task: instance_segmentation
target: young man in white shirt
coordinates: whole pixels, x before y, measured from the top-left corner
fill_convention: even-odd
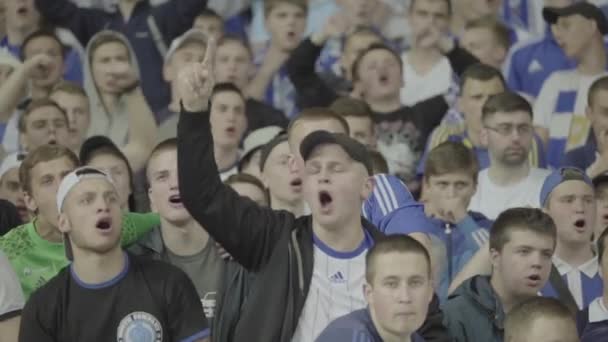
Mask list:
[[[533,140],[532,111],[530,105],[523,97],[511,92],[506,92],[490,97],[483,106],[481,139],[483,144],[487,146],[491,162],[488,169],[483,170],[479,173],[477,191],[471,201],[469,209],[480,212],[490,219],[494,219],[504,210],[514,207],[540,207],[538,200],[542,184],[549,171],[531,167],[528,159]]]

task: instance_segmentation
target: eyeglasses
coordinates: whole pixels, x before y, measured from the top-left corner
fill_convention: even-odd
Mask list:
[[[503,136],[508,136],[512,134],[515,129],[520,136],[526,136],[532,134],[533,129],[532,125],[524,124],[519,125],[507,124],[501,124],[496,127],[485,126],[485,128],[495,132]]]

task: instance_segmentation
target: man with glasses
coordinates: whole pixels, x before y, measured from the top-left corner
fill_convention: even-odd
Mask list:
[[[543,182],[549,171],[529,166],[529,153],[533,143],[534,133],[532,121],[532,110],[530,104],[522,97],[512,92],[504,92],[490,97],[483,106],[481,119],[482,127],[480,138],[482,145],[487,146],[490,159],[490,167],[479,172],[477,191],[471,201],[469,209],[483,214],[490,219],[494,219],[504,210],[515,207],[540,207],[539,196]]]

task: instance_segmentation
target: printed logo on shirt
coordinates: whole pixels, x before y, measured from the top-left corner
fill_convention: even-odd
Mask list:
[[[215,309],[216,305],[216,296],[217,292],[207,292],[201,300],[205,315],[206,318],[213,318],[214,316]]]
[[[140,32],[136,32],[135,34],[136,38],[141,38],[139,39],[147,38],[149,37],[149,33],[147,31],[144,31]]]
[[[145,341],[162,342],[163,338],[163,332],[162,327],[158,319],[149,313],[138,311],[129,314],[122,319],[117,330],[117,342],[140,342]]]
[[[345,283],[346,281],[341,271],[338,271],[329,277],[329,280],[334,283]]]
[[[528,71],[530,73],[535,73],[543,70],[543,68],[539,61],[535,59],[529,64]]]

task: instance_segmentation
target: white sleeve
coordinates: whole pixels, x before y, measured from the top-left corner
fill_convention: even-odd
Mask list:
[[[0,251],[0,321],[13,316],[14,312],[19,312],[24,308],[25,300],[20,283],[6,256]]]
[[[534,126],[541,127],[549,129],[551,117],[555,108],[558,93],[555,88],[556,78],[550,76],[544,82],[534,104],[533,113],[533,122]]]

